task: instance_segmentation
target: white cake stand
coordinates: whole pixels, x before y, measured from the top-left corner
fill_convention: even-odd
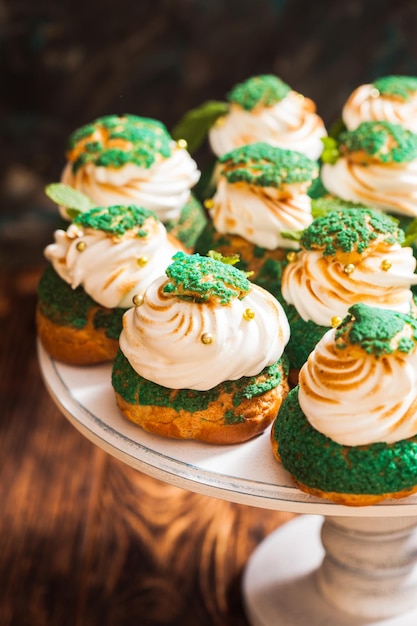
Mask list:
[[[243,578],[243,596],[248,618],[254,626],[417,626],[417,495],[368,507],[346,507],[308,496],[294,487],[289,476],[273,457],[267,432],[244,444],[221,446],[165,439],[148,433],[123,418],[116,405],[111,384],[111,365],[76,367],[57,363],[38,345],[39,364],[47,389],[60,410],[81,433],[105,451],[146,474],[176,486],[203,494],[238,503],[264,508],[303,514],[278,529],[264,540],[249,559]]]

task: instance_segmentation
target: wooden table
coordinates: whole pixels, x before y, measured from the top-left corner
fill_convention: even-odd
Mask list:
[[[127,466],[90,443],[61,415],[46,391],[40,375],[36,354],[34,316],[37,283],[44,266],[40,263],[35,267],[19,266],[0,273],[0,499],[2,511],[0,522],[0,626],[149,626],[248,626],[241,601],[240,582],[242,570],[253,550],[268,533],[295,515],[235,504],[190,492],[162,483]]]

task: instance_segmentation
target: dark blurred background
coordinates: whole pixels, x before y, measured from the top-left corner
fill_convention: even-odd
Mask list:
[[[357,85],[385,74],[417,74],[417,3],[413,0],[324,1],[296,0],[111,0],[0,0],[1,54],[0,149],[0,264],[18,264],[39,256],[44,243],[49,241],[56,213],[43,194],[45,184],[59,179],[69,132],[101,115],[131,113],[161,119],[170,130],[184,112],[208,99],[223,99],[233,85],[257,73],[275,73],[295,89],[314,100],[328,127],[338,118],[344,100]],[[202,151],[197,157],[204,162],[205,155]]]

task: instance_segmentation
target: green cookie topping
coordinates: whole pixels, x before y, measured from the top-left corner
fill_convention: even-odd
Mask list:
[[[221,305],[226,305],[234,298],[242,299],[251,290],[251,285],[244,273],[233,266],[209,257],[203,257],[198,254],[188,255],[182,252],[177,252],[173,257],[174,262],[165,270],[169,280],[163,287],[163,292],[189,301],[202,302],[218,301]]]
[[[156,120],[130,115],[120,117],[112,115],[99,118],[92,123],[86,125],[77,130],[70,136],[67,156],[72,165],[74,174],[82,166],[91,162],[98,166],[119,168],[129,163],[148,169],[152,166],[158,155],[167,159],[172,153],[172,139],[164,125]]]
[[[348,314],[336,330],[336,346],[342,349],[346,347],[347,343],[358,345],[367,353],[379,357],[384,354],[391,354],[397,350],[404,353],[409,353],[415,349],[417,342],[417,320],[411,316],[394,311],[371,307],[361,303],[351,306],[348,310]],[[397,337],[404,329],[407,324],[412,328],[412,337],[404,336]]]
[[[228,425],[245,421],[240,414],[239,407],[244,400],[259,396],[275,388],[282,382],[283,374],[287,375],[288,367],[284,357],[272,365],[267,367],[256,377],[245,377],[232,381],[225,381],[206,391],[187,389],[171,389],[145,379],[134,370],[121,350],[119,350],[114,362],[112,373],[112,386],[128,403],[146,406],[152,405],[169,407],[179,412],[183,410],[193,412],[205,410],[224,393],[233,395],[233,405],[236,410],[228,410],[224,416],[224,423]]]
[[[398,228],[396,220],[381,212],[370,209],[354,209],[346,208],[339,211],[331,211],[324,216],[316,219],[303,233],[300,240],[301,246],[307,250],[318,249],[323,250],[323,256],[334,256],[338,251],[345,252],[351,252],[356,251],[360,253],[364,252],[373,241],[382,235],[383,241],[391,245],[397,243],[401,244],[404,239],[404,232]]]
[[[328,492],[359,494],[376,494],[393,493],[415,487],[417,479],[417,436],[391,444],[378,443],[362,446],[342,446],[314,429],[309,423],[300,408],[298,401],[298,386],[288,394],[284,401],[273,427],[273,437],[278,443],[280,456],[283,465],[301,484]]]
[[[398,76],[394,75],[380,78],[376,80],[372,83],[373,87],[378,90],[381,95],[390,97],[405,101],[408,101],[417,90],[417,77],[405,76]]]
[[[84,213],[78,214],[73,221],[74,224],[79,225],[85,228],[90,228],[103,231],[116,236],[122,236],[128,231],[136,229],[136,237],[147,237],[148,231],[144,226],[146,221],[150,218],[157,221],[157,216],[151,211],[135,205],[123,206],[115,205],[108,207],[95,207]]]
[[[122,319],[126,309],[121,308],[107,309],[100,306],[87,294],[81,286],[74,289],[55,272],[52,265],[48,265],[42,275],[38,287],[38,305],[41,313],[55,324],[80,329],[84,328],[88,323],[90,312],[94,310],[92,323],[96,330],[103,329],[107,337],[111,339],[118,339],[122,328]]]
[[[249,184],[265,187],[274,187],[278,188],[285,184],[305,182],[310,182],[318,176],[318,164],[301,153],[272,146],[266,143],[260,142],[243,146],[227,153],[219,158],[219,162],[223,165],[222,173],[230,183],[245,182]]]
[[[417,158],[417,135],[399,125],[384,121],[369,121],[361,123],[355,130],[348,131],[341,133],[339,143],[339,151],[341,155],[362,151],[371,157],[382,163],[400,163],[412,161]]]
[[[259,75],[251,78],[235,86],[227,95],[228,101],[238,104],[245,110],[250,111],[259,105],[267,107],[272,106],[283,99],[292,90],[289,86],[277,77],[273,75]]]

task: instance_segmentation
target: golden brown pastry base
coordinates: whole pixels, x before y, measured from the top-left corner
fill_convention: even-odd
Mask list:
[[[146,406],[129,404],[116,392],[117,404],[126,418],[150,432],[166,437],[177,439],[192,439],[214,444],[233,444],[243,442],[263,432],[272,422],[276,416],[284,395],[289,391],[285,383],[254,398],[244,400],[239,406],[239,414],[243,416],[244,421],[233,424],[225,423],[224,415],[229,410],[237,410],[233,405],[233,394],[224,393],[206,409],[193,412],[182,410],[178,411],[170,407],[150,405]]]
[[[38,307],[36,311],[36,319],[37,333],[43,346],[51,357],[61,362],[73,365],[90,365],[113,360],[118,350],[118,340],[110,339],[105,335],[104,329],[95,329],[92,322],[95,313],[99,307],[94,307],[89,312],[86,326],[81,329],[56,324],[40,313]]]
[[[369,506],[374,505],[386,499],[400,499],[411,495],[417,492],[417,485],[410,489],[392,493],[376,494],[355,494],[332,492],[326,492],[322,490],[308,487],[291,476],[294,483],[300,490],[310,495],[331,501],[335,503],[347,506]],[[274,439],[272,429],[271,431],[271,444],[274,457],[277,462],[281,463],[281,460],[278,449],[278,442]]]
[[[270,438],[270,440],[274,457],[277,462],[281,463],[281,459],[278,450],[278,443],[274,437],[273,429],[271,429]]]
[[[360,506],[369,506],[374,505],[386,499],[400,499],[411,495],[417,492],[417,485],[412,488],[393,493],[375,494],[355,494],[331,492],[327,492],[317,489],[309,487],[299,482],[292,477],[296,486],[306,493],[317,497],[326,499],[342,505],[359,507]]]

